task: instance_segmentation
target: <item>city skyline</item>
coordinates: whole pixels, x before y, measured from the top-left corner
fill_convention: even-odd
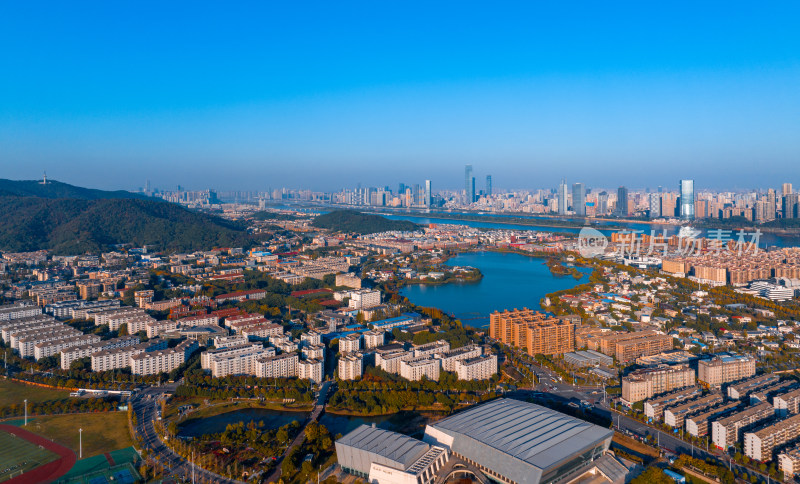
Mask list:
[[[412,5],[359,7],[320,5],[310,11],[269,6],[194,10],[175,5],[151,16],[149,9],[100,4],[83,13],[55,3],[42,10],[31,4],[9,5],[0,23],[0,38],[8,47],[0,58],[4,71],[14,73],[0,80],[0,163],[7,178],[33,179],[46,169],[54,178],[83,186],[136,189],[146,177],[161,186],[253,190],[275,185],[328,191],[354,182],[379,186],[387,179],[431,179],[435,187],[456,188],[461,184],[452,174],[465,165],[490,166],[495,188],[555,187],[564,173],[578,173],[588,186],[657,186],[677,178],[692,177],[701,187],[742,189],[780,186],[800,158],[800,138],[796,137],[799,107],[800,47],[793,23],[798,6],[787,2],[765,9],[740,5],[723,9],[686,4],[655,12],[646,6],[567,7],[518,5],[507,10],[465,6],[459,9],[427,5],[423,16]]]

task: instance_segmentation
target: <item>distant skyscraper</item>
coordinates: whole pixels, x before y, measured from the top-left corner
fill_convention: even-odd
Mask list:
[[[597,215],[606,215],[608,212],[608,192],[603,191],[598,194],[598,200]]]
[[[465,167],[465,203],[470,204],[475,201],[475,192],[473,172],[473,168],[471,164],[467,164]]]
[[[477,201],[476,188],[476,181],[475,177],[471,177],[471,203],[473,203]]]
[[[404,183],[399,183],[398,188],[398,196],[402,197],[403,196],[404,196],[406,189],[406,187]]]
[[[789,193],[783,197],[783,214],[784,218],[800,218],[800,194],[796,193]]]
[[[558,200],[558,214],[563,215],[567,214],[567,195],[568,197],[567,189],[567,185],[565,179],[562,179],[557,192]]]
[[[486,179],[486,194],[487,198],[492,196],[492,176],[487,174]]]
[[[693,220],[695,217],[695,206],[693,180],[680,180],[679,188],[680,196],[680,218],[686,220]]]
[[[586,189],[584,183],[574,183],[572,187],[572,200],[573,210],[577,216],[586,216]]]
[[[792,193],[793,191],[793,187],[791,183],[783,183],[782,188],[782,195],[784,196]]]
[[[650,193],[649,196],[649,206],[650,218],[657,218],[661,216],[661,197],[660,193]]]
[[[621,185],[618,189],[617,202],[616,209],[617,215],[625,217],[629,214],[629,210],[628,189]]]
[[[431,180],[426,180],[425,183],[425,206],[429,208],[432,206],[432,193]]]

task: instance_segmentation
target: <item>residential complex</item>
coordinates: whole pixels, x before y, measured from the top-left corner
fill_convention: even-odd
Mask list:
[[[547,316],[546,314],[525,308],[521,310],[495,312],[490,315],[490,337],[510,346],[522,348],[532,355],[539,354],[553,355],[566,353],[574,350],[575,336],[575,326],[573,322]]]
[[[627,402],[632,403],[647,399],[659,394],[685,387],[695,385],[695,372],[688,364],[670,366],[665,364],[655,368],[646,368],[634,371],[622,378],[622,398]]]
[[[713,357],[712,359],[702,360],[698,361],[698,381],[709,387],[719,388],[722,384],[736,381],[753,376],[756,369],[756,359],[749,355],[723,355]]]

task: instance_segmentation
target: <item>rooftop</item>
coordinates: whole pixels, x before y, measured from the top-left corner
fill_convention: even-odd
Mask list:
[[[429,445],[423,442],[401,434],[362,424],[358,427],[337,441],[337,444],[345,445],[379,455],[395,463],[403,470],[407,469],[430,449]]]

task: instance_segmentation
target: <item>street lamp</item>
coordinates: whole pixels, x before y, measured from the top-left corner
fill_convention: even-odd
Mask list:
[[[82,428],[79,428],[79,458],[82,459]]]
[[[27,399],[24,399],[24,426],[27,426]]]

